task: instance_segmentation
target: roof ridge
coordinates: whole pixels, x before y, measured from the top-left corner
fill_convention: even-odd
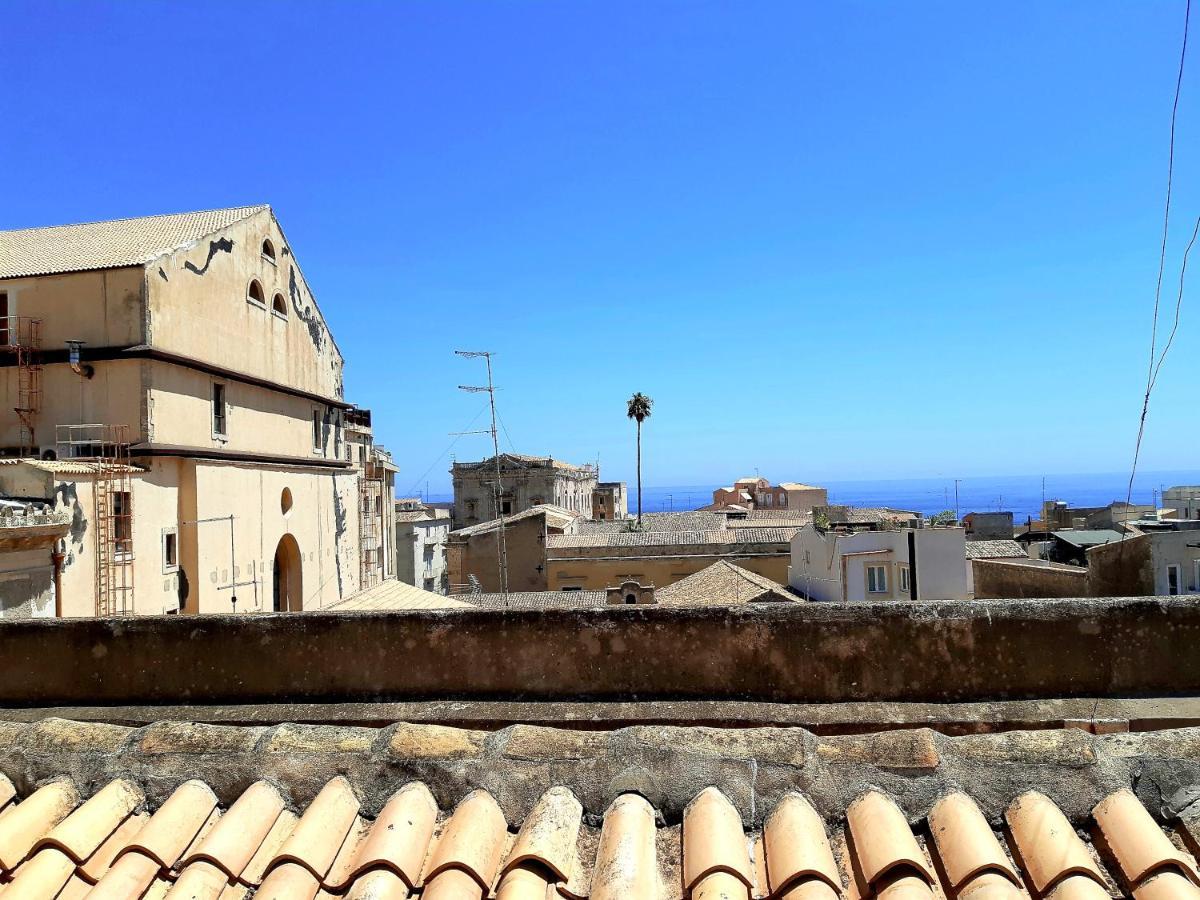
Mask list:
[[[104,219],[11,229],[0,229],[0,234],[6,234],[25,231],[47,231],[62,228],[70,228],[91,225],[113,224],[118,223],[184,216],[201,215],[239,210],[247,210],[246,217],[256,212],[271,208],[269,203],[252,205],[225,207],[219,207],[201,210],[188,210],[176,212],[139,216],[129,216],[111,219]]]

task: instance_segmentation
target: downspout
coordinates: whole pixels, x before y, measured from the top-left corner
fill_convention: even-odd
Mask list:
[[[55,618],[63,618],[62,567],[65,556],[62,541],[56,541],[51,551],[52,573],[52,578],[55,595]]]
[[[918,574],[917,565],[917,553],[916,546],[915,531],[910,529],[907,536],[908,542],[909,568],[909,599],[914,602],[918,600],[917,578]]]

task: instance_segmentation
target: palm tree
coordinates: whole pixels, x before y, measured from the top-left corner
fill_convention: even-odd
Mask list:
[[[636,421],[637,427],[637,502],[638,508],[637,527],[641,529],[642,519],[641,449],[641,428],[644,421],[651,416],[653,400],[642,392],[637,392],[627,401],[627,417]]]

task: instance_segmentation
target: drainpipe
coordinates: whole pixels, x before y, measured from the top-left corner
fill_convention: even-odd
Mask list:
[[[63,541],[57,541],[51,551],[52,573],[53,586],[55,594],[55,615],[57,619],[63,617],[63,601],[61,577],[62,573],[62,567],[65,557]]]
[[[907,534],[909,562],[909,593],[911,601],[918,601],[917,577],[918,577],[915,531],[910,529]]]

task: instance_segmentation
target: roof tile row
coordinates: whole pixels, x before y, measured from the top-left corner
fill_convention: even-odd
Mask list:
[[[114,780],[83,802],[67,780],[51,781],[19,802],[11,783],[0,775],[0,899],[14,900],[163,898],[167,900],[310,900],[340,896],[354,900],[405,900],[418,891],[424,900],[518,900],[642,898],[844,900],[1017,900],[1029,896],[1059,900],[1099,900],[1121,891],[1139,900],[1200,899],[1200,873],[1188,848],[1196,841],[1185,827],[1173,842],[1128,789],[1111,794],[1093,809],[1093,845],[1084,841],[1052,800],[1030,791],[1011,802],[999,837],[972,799],[959,791],[942,796],[916,834],[894,800],[874,789],[862,794],[846,810],[845,825],[831,830],[801,793],[786,794],[765,821],[761,834],[747,834],[737,809],[716,786],[704,789],[687,805],[681,828],[658,827],[654,809],[640,794],[620,794],[608,808],[598,835],[584,825],[582,804],[567,787],[552,788],[541,797],[514,836],[493,796],[480,789],[469,794],[444,818],[426,785],[412,781],[395,792],[370,822],[348,780],[339,775],[328,782],[300,817],[288,810],[281,792],[265,781],[252,784],[223,814],[214,793],[198,779],[185,782],[150,816],[140,790],[128,780]]]

